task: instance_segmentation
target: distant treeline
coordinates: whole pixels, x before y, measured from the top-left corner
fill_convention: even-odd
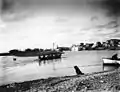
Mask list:
[[[38,55],[43,52],[52,51],[52,49],[44,49],[46,50],[37,48],[33,49],[28,48],[23,51],[16,49],[10,50],[9,53],[11,55],[24,56],[34,56]]]
[[[63,51],[67,51],[71,49],[67,47],[58,47],[55,49],[42,49],[36,48],[32,49],[28,48],[24,50],[13,49],[9,51],[7,52],[9,53],[0,53],[0,56],[6,56],[10,55],[21,56],[37,56],[41,54],[45,54],[56,53],[63,53]]]

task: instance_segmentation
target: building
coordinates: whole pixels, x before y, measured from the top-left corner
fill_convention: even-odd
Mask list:
[[[72,45],[71,47],[71,51],[78,51],[79,49],[79,45]]]

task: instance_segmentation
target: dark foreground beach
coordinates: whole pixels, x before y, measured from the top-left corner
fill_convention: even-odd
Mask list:
[[[84,92],[116,92],[116,90],[120,91],[120,68],[115,70],[110,71],[106,71],[97,73],[94,73],[82,75],[67,76],[61,77],[55,77],[46,79],[42,79],[30,81],[19,83],[14,83],[6,85],[0,86],[0,92],[79,92],[77,91]]]

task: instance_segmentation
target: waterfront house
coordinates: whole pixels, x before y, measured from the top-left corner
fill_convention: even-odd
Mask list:
[[[79,46],[77,45],[72,45],[71,47],[71,51],[78,51],[79,50]]]

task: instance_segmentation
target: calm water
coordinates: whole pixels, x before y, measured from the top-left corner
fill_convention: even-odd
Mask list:
[[[53,60],[45,61],[39,62],[41,61],[36,60],[37,58],[38,57],[30,58],[22,58],[18,59],[15,61],[12,60],[13,57],[0,57],[0,85],[3,84],[15,82],[27,81],[30,80],[44,78],[50,77],[75,75],[76,74],[74,68],[73,69],[74,65],[75,65],[79,66],[80,70],[85,73],[97,72],[105,70],[115,69],[116,67],[107,66],[103,66],[102,63],[102,58],[105,57],[111,57],[114,53],[118,53],[120,56],[120,51],[81,51],[79,52],[65,52],[65,53],[62,57],[62,59]]]

